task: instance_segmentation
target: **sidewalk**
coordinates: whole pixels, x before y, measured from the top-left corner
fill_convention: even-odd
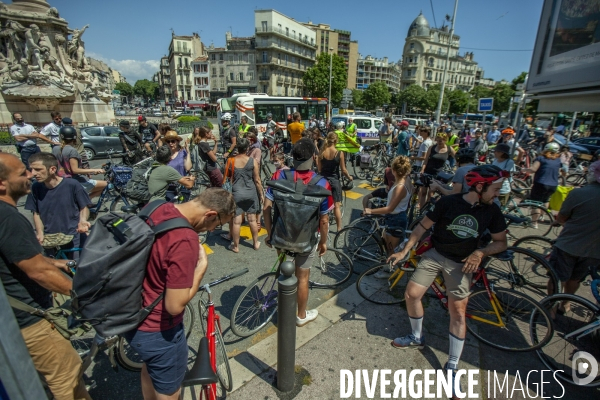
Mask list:
[[[373,380],[373,371],[387,369],[392,371],[387,377],[391,382],[387,389],[390,394],[394,391],[394,370],[406,370],[406,381],[413,369],[441,369],[447,360],[449,316],[436,299],[425,297],[424,302],[425,312],[424,327],[427,347],[421,351],[415,349],[401,350],[393,348],[390,343],[395,337],[409,333],[410,327],[406,310],[401,306],[386,306],[374,304],[363,299],[353,285],[320,306],[317,320],[297,330],[296,359],[297,384],[292,392],[283,394],[277,391],[273,385],[276,375],[276,355],[277,334],[272,335],[230,360],[234,384],[233,391],[226,397],[231,400],[266,399],[306,399],[315,400],[340,398],[340,370],[368,370],[369,379]],[[479,369],[478,382],[475,393],[479,399],[518,399],[541,398],[539,371],[545,368],[534,352],[516,353],[499,351],[481,344],[468,333],[459,366],[460,369]],[[552,377],[549,371],[543,377],[543,396],[567,399],[585,399],[598,398],[600,390],[577,387],[564,384],[564,390]],[[493,374],[488,397],[488,369],[496,371],[500,384],[508,371],[508,384],[501,391],[498,386],[494,395]],[[360,396],[354,391],[349,398],[381,398],[379,378],[373,396],[368,397],[363,381]],[[186,389],[183,399],[197,399],[196,395]],[[462,389],[467,391],[467,379],[462,378]],[[532,373],[527,383],[527,373],[532,370],[538,370]],[[434,383],[431,390],[435,395],[437,388]],[[426,398],[424,394],[413,398]],[[528,384],[529,396],[525,396]],[[422,374],[415,379],[424,379]],[[407,391],[407,398],[412,398]]]

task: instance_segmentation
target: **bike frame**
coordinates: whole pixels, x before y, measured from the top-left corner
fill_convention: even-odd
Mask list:
[[[219,316],[215,314],[214,305],[209,284],[203,286],[208,295],[207,312],[207,327],[206,336],[208,340],[208,345],[209,349],[211,366],[216,374],[217,373],[216,362],[216,350],[215,327],[215,320],[219,318]],[[208,385],[203,385],[201,390],[208,400],[216,400],[216,383]]]

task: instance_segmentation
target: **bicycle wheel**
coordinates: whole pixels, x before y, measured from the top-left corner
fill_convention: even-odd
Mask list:
[[[342,190],[342,195],[341,210],[340,208],[341,213],[341,217],[343,218],[346,206],[347,198],[346,191]],[[339,230],[339,227],[338,228]]]
[[[509,261],[504,261],[492,257],[486,267],[486,271],[489,281],[496,287],[500,287],[515,290],[524,293],[537,301],[539,301],[548,295],[548,286],[552,287],[555,293],[560,292],[560,283],[554,270],[546,260],[537,253],[527,249],[518,247],[509,247],[508,250],[512,252],[513,258]]]
[[[219,325],[215,323],[215,329],[216,359],[216,370],[219,381],[223,387],[226,391],[230,391],[232,388],[232,376],[224,341]]]
[[[556,376],[563,381],[574,384],[573,373],[580,377],[591,374],[591,363],[588,362],[588,366],[584,375],[579,375],[577,369],[581,368],[581,362],[586,362],[584,358],[579,358],[578,368],[574,370],[572,364],[576,361],[573,357],[575,353],[583,351],[592,355],[596,360],[600,360],[600,330],[586,334],[575,335],[565,338],[569,334],[591,324],[600,318],[600,307],[580,296],[569,294],[558,294],[545,298],[541,303],[543,308],[556,315],[553,319],[555,334],[548,343],[537,351],[538,356],[545,366],[554,371]],[[561,314],[555,309],[565,301],[569,302],[569,310]],[[593,387],[600,386],[600,373],[597,372],[596,376],[590,383],[584,386]],[[537,341],[536,332],[537,319],[534,314],[531,335],[533,339]]]
[[[186,338],[188,338],[193,328],[195,320],[195,315],[193,307],[188,303],[189,304],[186,304],[184,313],[183,318],[183,322]]]
[[[405,271],[397,268],[387,277],[375,277],[376,273],[389,270],[389,264],[381,264],[367,270],[361,274],[356,283],[358,293],[367,300],[374,303],[386,305],[403,303],[405,300],[404,295],[406,288],[414,269]]]
[[[270,272],[258,278],[244,290],[234,305],[231,318],[231,328],[233,333],[240,337],[247,337],[252,335],[260,330],[270,322],[277,309],[277,276],[276,272]]]
[[[143,363],[142,359],[139,355],[124,337],[120,336],[118,341],[117,346],[115,350],[116,359],[119,365],[123,368],[130,371],[137,372],[141,371]]]
[[[517,240],[513,245],[513,247],[518,247],[527,249],[539,254],[546,260],[548,261],[552,248],[554,244],[555,240],[544,236],[526,236]]]
[[[575,187],[579,187],[584,185],[587,184],[587,180],[585,175],[581,173],[574,173],[567,175],[567,176],[565,180],[567,185]]]
[[[506,212],[514,215],[520,218],[527,218],[527,222],[520,224],[510,224],[508,227],[508,235],[515,241],[522,237],[535,235],[546,236],[551,232],[554,219],[550,211],[539,205],[525,202],[510,207]],[[534,224],[533,219],[534,215],[538,215],[537,224],[537,228]]]
[[[379,186],[383,185],[384,181],[384,169],[380,169],[382,170],[377,170],[372,172],[370,179],[370,185],[375,188],[379,187]]]
[[[121,208],[126,205],[130,205],[126,198],[125,198],[121,195],[117,195],[117,196],[114,200],[110,199],[111,202],[110,207],[110,211],[113,212],[122,212]]]
[[[522,199],[526,199],[530,196],[531,190],[531,186],[525,181],[521,179],[517,178],[513,178],[512,183],[512,184],[515,188],[519,189],[519,193],[515,192],[513,192],[516,198],[517,197]]]
[[[353,263],[355,273],[361,273],[375,263],[385,262],[386,254],[384,247],[380,239],[375,237],[375,234],[356,227],[346,227],[339,231],[334,238],[333,248],[340,250],[350,257]]]
[[[326,253],[321,257],[317,255],[315,256],[311,267],[309,283],[316,287],[336,287],[346,282],[352,274],[353,270],[353,264],[351,260],[347,255],[336,249],[328,249]]]
[[[485,289],[476,290],[470,294],[466,312],[467,316],[466,320],[467,330],[482,342],[497,349],[517,352],[534,350],[543,346],[551,339],[553,331],[551,319],[547,311],[537,302],[521,292],[499,288],[494,288],[493,293],[501,320],[504,324],[503,328],[497,325],[499,322],[493,305]],[[530,331],[532,327],[534,312],[536,313],[536,320],[535,333],[537,340],[533,340]]]
[[[359,179],[366,179],[366,170],[361,168],[360,164],[361,158],[359,153],[358,152],[355,158],[354,157],[353,168],[354,176]]]

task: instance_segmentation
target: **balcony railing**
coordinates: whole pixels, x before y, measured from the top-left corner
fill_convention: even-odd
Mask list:
[[[277,83],[282,83],[284,82],[284,78],[282,76],[278,76],[277,79]]]
[[[178,48],[173,50],[173,53],[176,54],[191,55],[191,49],[182,49]]]
[[[301,40],[296,34],[290,34],[279,27],[265,27],[267,28],[260,27],[256,27],[255,30],[256,33],[275,33],[285,37],[293,40],[304,45],[316,48],[318,44],[312,43],[304,36]],[[258,42],[257,45],[258,48]]]
[[[285,81],[284,82],[289,84],[290,82],[291,84],[292,79],[289,77],[285,77]]]

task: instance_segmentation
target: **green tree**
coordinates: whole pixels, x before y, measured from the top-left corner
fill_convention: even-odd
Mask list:
[[[391,99],[391,95],[389,90],[386,84],[382,81],[376,81],[368,86],[363,93],[363,103],[365,108],[369,110],[374,110],[384,104],[388,104]]]
[[[439,97],[441,86],[442,85],[436,84],[430,85],[425,94],[423,101],[422,108],[429,112],[433,113],[437,109],[437,105],[439,101]],[[450,92],[446,87],[444,90],[444,96],[441,111],[442,114],[444,114],[448,108],[449,102],[448,97]]]
[[[344,58],[335,54],[332,56],[326,53],[322,53],[317,57],[316,64],[307,70],[302,79],[304,84],[305,89],[312,97],[328,97],[329,91],[330,61],[330,56],[332,65],[331,99],[332,103],[337,105],[341,102],[343,91],[346,87],[347,83],[347,73]]]
[[[510,85],[513,90],[516,91],[517,89],[517,84],[524,83],[527,75],[527,72],[522,72],[520,75],[513,79],[511,85]]]
[[[120,95],[129,98],[134,94],[133,88],[129,83],[125,82],[120,82],[116,84],[114,89],[120,91]]]
[[[491,89],[481,86],[475,86],[470,92],[473,98],[475,99],[491,97]]]
[[[407,110],[411,110],[413,108],[422,108],[423,102],[426,95],[426,92],[424,88],[416,84],[412,84],[398,94],[397,99],[399,107],[402,107],[405,102],[407,103]]]
[[[514,96],[515,91],[511,87],[511,85],[505,84],[498,84],[491,90],[491,94],[494,99],[494,112],[499,113],[499,112],[508,111],[510,103],[510,99]]]
[[[447,97],[450,103],[449,112],[453,114],[461,114],[466,112],[467,106],[469,102],[469,94],[459,89],[455,89],[449,93]]]
[[[159,91],[159,86],[158,84],[147,79],[137,80],[133,87],[133,92],[135,95],[143,97],[146,100],[153,99],[157,98]]]
[[[353,89],[352,92],[352,98],[353,98],[352,102],[355,108],[363,108],[363,93],[362,91],[357,89]]]

